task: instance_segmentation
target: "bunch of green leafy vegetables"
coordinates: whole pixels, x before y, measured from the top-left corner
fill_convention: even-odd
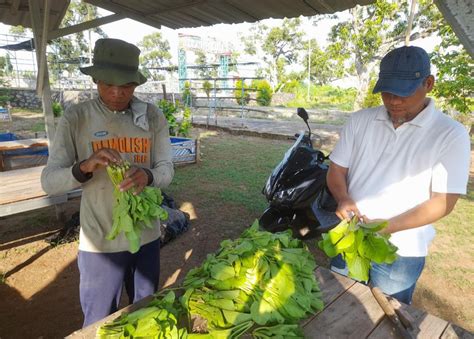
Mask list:
[[[224,239],[218,252],[209,255],[200,267],[193,269],[187,274],[183,283],[178,289],[182,292],[179,302],[168,294],[163,298],[158,296],[145,308],[144,315],[139,317],[135,312],[121,317],[111,323],[103,325],[97,333],[100,338],[138,338],[136,337],[205,339],[222,338],[238,338],[245,334],[257,339],[270,338],[302,338],[303,334],[298,322],[323,308],[320,290],[314,274],[316,264],[311,253],[301,241],[293,238],[290,231],[274,234],[260,230],[257,220],[251,227],[244,231],[240,237],[233,241]],[[163,314],[149,308],[156,307],[166,310]]]
[[[210,254],[201,266],[190,271],[185,278],[183,285],[186,291],[181,300],[183,307],[189,311],[190,318],[199,317],[206,319],[208,333],[214,336],[223,334],[229,338],[236,338],[253,327],[253,337],[264,338],[265,333],[272,333],[281,337],[302,337],[301,329],[297,325],[299,321],[323,308],[320,290],[314,275],[316,264],[314,258],[307,248],[300,240],[292,238],[291,231],[272,233],[258,230],[259,226],[257,220],[251,227],[244,231],[236,241],[224,240],[219,251],[214,254]]]
[[[390,234],[380,234],[379,231],[387,227],[388,222],[384,221],[368,223],[361,223],[355,215],[350,221],[345,220],[341,221],[338,225],[327,233],[322,233],[322,240],[318,241],[318,246],[324,251],[327,256],[334,257],[340,254],[348,266],[349,276],[360,281],[368,281],[371,262],[380,264],[385,263],[392,264],[396,259],[397,247],[390,243]]]
[[[170,290],[156,295],[152,302],[145,307],[130,313],[123,314],[113,322],[107,323],[98,328],[96,335],[97,338],[104,339],[137,338],[167,338],[174,339],[187,338],[187,332],[186,328],[178,328],[178,321],[179,315],[183,313],[177,300],[174,292]]]
[[[121,192],[118,187],[125,177],[125,173],[131,168],[129,162],[123,162],[119,164],[110,164],[107,168],[107,172],[114,186],[114,190],[115,204],[113,210],[113,221],[112,230],[107,234],[106,239],[111,240],[116,238],[120,232],[124,233],[129,242],[129,249],[131,253],[136,253],[140,247],[140,239],[141,233],[146,227],[151,228],[155,228],[153,221],[157,219],[166,220],[169,214],[161,206],[163,198],[159,188],[148,186],[139,194],[135,195],[132,190]]]

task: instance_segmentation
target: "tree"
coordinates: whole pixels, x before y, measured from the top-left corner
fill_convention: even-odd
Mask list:
[[[63,71],[67,71],[73,73],[78,71],[78,64],[82,58],[89,55],[90,34],[88,38],[85,37],[85,30],[77,33],[58,38],[52,41],[51,46],[55,53],[48,53],[48,61],[51,66],[52,76],[57,78],[60,77]],[[97,7],[78,0],[72,0],[61,23],[61,27],[67,27],[91,20],[99,17]],[[90,29],[89,33],[93,32],[101,37],[106,38],[107,36],[103,30],[99,27]]]
[[[242,39],[245,48],[245,52],[250,55],[254,55],[261,54],[262,59],[266,63],[266,67],[262,70],[264,75],[268,78],[277,92],[287,79],[285,70],[287,66],[295,63],[298,59],[299,54],[303,47],[303,32],[300,27],[300,18],[293,19],[284,19],[279,27],[270,28],[264,24],[259,24],[251,28],[250,34]]]
[[[11,26],[9,29],[9,33],[12,35],[14,35],[14,39],[17,40],[18,40],[19,37],[25,37],[27,32],[30,30],[20,25],[17,26]]]
[[[321,48],[315,39],[312,39],[305,42],[305,50],[309,50],[310,56],[310,81],[319,85],[323,85],[327,84],[332,81],[344,76],[344,69],[343,64],[332,58],[328,52]],[[307,59],[305,63],[307,66]]]
[[[5,70],[7,67],[7,58],[2,56],[0,56],[0,107],[4,107],[9,100],[9,90],[5,88],[8,87],[9,83],[8,82],[4,77],[5,73],[6,74]]]
[[[150,80],[163,80],[164,78],[159,72],[156,68],[162,67],[169,63],[171,59],[170,48],[169,42],[163,38],[161,32],[156,32],[145,36],[138,44],[141,50],[140,62],[144,68],[144,74],[152,79]]]
[[[345,75],[357,75],[359,84],[355,107],[360,108],[371,81],[370,77],[383,56],[390,50],[404,42],[409,14],[409,8],[408,3],[394,0],[377,0],[375,4],[364,6],[357,6],[350,10],[350,18],[333,26],[329,35],[330,44],[327,48],[330,58],[343,68]],[[410,41],[435,34],[442,19],[442,16],[431,0],[420,0],[418,10],[414,17],[412,33],[409,38]]]
[[[471,117],[474,107],[474,62],[463,47],[449,25],[444,21],[441,27],[440,25],[439,34],[441,40],[440,44],[434,48],[431,58],[433,64],[437,68],[436,83],[433,92],[441,101],[445,109],[453,108],[460,113],[458,120],[468,125],[471,124],[471,136],[474,132]]]
[[[207,58],[206,53],[200,50],[199,50],[195,52],[196,56],[195,62],[196,66],[200,66],[200,67],[197,72],[198,77],[203,78],[209,78],[209,71]]]

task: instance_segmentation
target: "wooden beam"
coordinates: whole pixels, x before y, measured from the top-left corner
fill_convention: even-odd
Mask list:
[[[47,66],[47,57],[46,53],[48,32],[49,23],[50,15],[50,0],[43,0],[44,7],[43,10],[43,17],[42,26],[41,43],[36,45],[37,52],[39,50],[38,66],[37,83],[37,93],[40,97],[42,95],[43,91],[45,76],[45,69]]]
[[[37,95],[42,98],[43,109],[45,121],[45,126],[48,139],[51,145],[54,138],[55,131],[54,118],[52,108],[51,90],[50,88],[48,70],[46,59],[46,46],[47,34],[43,33],[48,31],[45,29],[41,17],[41,13],[40,2],[36,0],[29,0],[30,12],[35,43],[36,54],[38,67],[37,86]],[[43,75],[40,75],[40,65],[44,62],[42,70]],[[49,14],[43,16],[49,18]],[[50,6],[45,4],[45,8]]]
[[[13,16],[18,14],[18,11],[20,3],[21,0],[16,0],[12,1],[12,3],[10,7],[10,12]]]
[[[72,26],[55,30],[49,32],[48,36],[48,40],[56,39],[67,35],[72,34],[93,28],[109,23],[120,20],[126,18],[124,15],[118,14],[113,14],[85,22]]]

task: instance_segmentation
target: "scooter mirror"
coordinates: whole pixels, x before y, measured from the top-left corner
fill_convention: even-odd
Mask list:
[[[297,110],[297,115],[302,118],[306,123],[308,119],[309,119],[307,111],[303,108],[302,107],[298,107]]]

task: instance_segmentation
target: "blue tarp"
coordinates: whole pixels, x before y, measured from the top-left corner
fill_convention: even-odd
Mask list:
[[[48,148],[49,147],[46,146],[42,147],[37,147],[33,149],[6,151],[3,154],[6,156],[32,155],[48,155]],[[19,138],[13,133],[0,133],[0,141],[10,141],[19,140]]]

